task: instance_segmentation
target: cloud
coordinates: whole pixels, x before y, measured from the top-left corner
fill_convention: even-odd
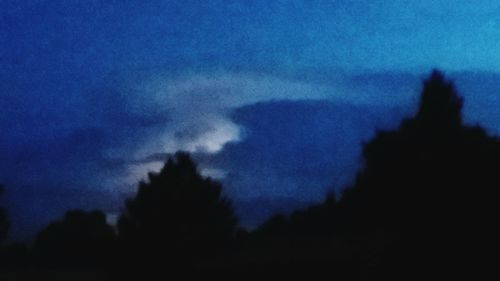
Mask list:
[[[197,154],[213,155],[224,152],[225,147],[245,140],[247,128],[234,120],[234,113],[238,108],[262,102],[286,100],[302,101],[303,100],[332,101],[361,106],[401,106],[405,104],[416,104],[413,96],[418,80],[416,76],[404,74],[350,75],[338,72],[327,74],[323,72],[304,73],[301,78],[294,75],[275,75],[271,73],[229,72],[220,71],[211,73],[188,73],[181,75],[172,75],[156,73],[128,83],[128,89],[124,107],[133,113],[150,112],[166,112],[168,118],[142,131],[142,139],[130,136],[120,145],[111,148],[111,155],[119,158],[127,155],[124,160],[129,163],[121,178],[121,185],[129,185],[145,178],[149,171],[159,169],[167,156],[177,151],[182,150]],[[221,178],[229,176],[226,169],[211,165],[203,165],[202,170],[205,174]],[[302,118],[299,114],[295,118]]]
[[[226,73],[214,75],[195,75],[157,84],[151,95],[157,105],[168,104],[175,108],[169,108],[180,118],[186,117],[190,122],[175,121],[179,123],[192,125],[175,127],[177,134],[173,142],[188,143],[194,140],[208,144],[214,135],[206,134],[219,124],[229,124],[239,133],[219,139],[217,149],[209,150],[183,146],[194,153],[204,173],[222,180],[228,194],[242,206],[236,206],[241,219],[252,224],[277,210],[288,211],[295,206],[304,205],[308,202],[320,200],[330,188],[340,189],[348,185],[353,179],[361,164],[361,144],[372,136],[375,130],[397,126],[402,118],[412,114],[418,103],[420,80],[416,75],[389,73],[337,76],[335,80],[329,81],[321,78],[300,80],[247,74]],[[494,104],[498,96],[489,94],[499,87],[494,83],[498,75],[454,73],[459,90],[465,97],[465,120],[470,123],[480,122],[493,132],[498,132],[499,128],[491,122],[499,116],[489,104]],[[244,211],[245,202],[260,202],[264,201],[295,202],[287,208],[265,203],[254,218]],[[160,164],[169,153],[153,154],[143,158],[144,162]],[[214,120],[205,116],[217,116]],[[482,80],[481,87],[475,83]],[[194,124],[203,124],[199,129]]]
[[[302,174],[291,168],[303,162],[292,162],[280,169],[275,168],[276,177],[269,177],[268,183],[251,189],[252,177],[248,176],[250,172],[266,177],[252,166],[243,165],[245,159],[253,159],[256,166],[293,155],[295,146],[281,145],[275,151],[289,151],[274,158],[254,159],[267,149],[262,139],[258,141],[251,135],[253,127],[273,125],[274,130],[269,129],[261,133],[277,139],[280,131],[314,115],[314,111],[288,112],[290,119],[277,119],[263,112],[244,122],[235,117],[242,108],[264,102],[287,100],[301,101],[310,100],[349,104],[355,106],[412,108],[417,104],[420,80],[418,75],[395,73],[362,74],[330,73],[320,70],[305,71],[301,74],[286,74],[218,71],[211,73],[188,73],[176,75],[154,71],[135,79],[125,75],[102,80],[60,81],[57,89],[39,79],[27,80],[7,80],[0,84],[4,99],[0,100],[0,126],[2,133],[0,140],[0,182],[6,184],[9,209],[19,219],[15,219],[14,232],[39,226],[70,208],[86,206],[80,202],[88,202],[88,208],[103,206],[109,209],[120,210],[124,198],[135,192],[137,182],[145,177],[149,171],[157,171],[169,154],[179,150],[187,150],[199,156],[203,173],[224,179],[232,196],[269,196],[276,194],[299,196],[302,184],[313,181],[308,177],[323,169],[312,167],[301,180],[296,179]],[[456,74],[459,90],[465,94],[466,121],[483,123],[493,132],[500,132],[497,124],[500,117],[491,105],[497,103],[498,75],[473,74]],[[318,138],[301,130],[297,138],[315,148]],[[35,224],[23,206],[29,205],[46,215],[38,214]],[[309,126],[319,128],[325,124],[311,122]],[[347,158],[335,158],[335,161],[353,161]],[[278,186],[282,190],[269,191],[272,186]],[[327,182],[317,182],[315,186],[326,186]],[[310,162],[329,163],[312,158]],[[289,136],[293,136],[292,132],[284,132]],[[336,166],[336,171],[344,171]]]
[[[143,108],[159,107],[168,111],[171,118],[170,123],[165,123],[161,133],[153,137],[138,150],[135,156],[141,158],[158,151],[171,153],[181,149],[192,152],[203,151],[214,153],[220,151],[226,143],[240,140],[242,133],[238,125],[234,124],[228,116],[232,109],[238,106],[264,100],[274,99],[313,98],[318,97],[326,92],[322,87],[299,82],[282,80],[270,77],[239,74],[222,73],[209,75],[199,74],[174,78],[157,78],[147,83],[147,87],[137,90],[148,99],[134,100],[130,102],[141,104]]]
[[[165,124],[160,135],[155,136],[140,149],[135,156],[139,158],[158,152],[174,152],[178,150],[186,150],[191,152],[206,151],[213,153],[220,151],[226,143],[241,140],[243,132],[228,116],[233,109],[242,106],[264,101],[277,100],[338,100],[355,104],[380,104],[387,103],[387,93],[391,93],[395,97],[388,102],[394,104],[402,102],[408,103],[410,96],[406,90],[407,84],[392,83],[392,88],[384,94],[384,89],[378,89],[374,86],[370,85],[371,81],[355,81],[356,77],[338,74],[332,76],[330,81],[319,81],[282,77],[264,74],[219,72],[211,74],[196,74],[173,77],[164,77],[157,75],[145,82],[137,83],[136,91],[142,93],[130,101],[142,108],[162,108],[169,113],[170,122]]]

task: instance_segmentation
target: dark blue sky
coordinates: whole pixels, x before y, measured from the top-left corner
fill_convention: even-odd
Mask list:
[[[111,214],[119,213],[123,198],[133,193],[137,182],[150,170],[158,169],[165,154],[181,149],[197,153],[203,172],[224,180],[226,193],[234,199],[244,220],[256,222],[273,210],[273,202],[282,209],[321,199],[327,190],[347,185],[359,167],[361,142],[371,137],[375,129],[395,127],[400,119],[413,113],[418,97],[421,79],[435,66],[452,76],[466,100],[465,110],[467,122],[479,122],[495,134],[500,132],[499,93],[500,51],[500,3],[496,1],[268,1],[189,1],[41,1],[1,0],[0,17],[0,180],[8,188],[5,200],[14,223],[13,236],[27,237],[48,221],[60,216],[69,208],[102,209]],[[262,209],[249,216],[244,206],[260,206],[253,203],[262,202]],[[293,172],[308,164],[305,175]]]

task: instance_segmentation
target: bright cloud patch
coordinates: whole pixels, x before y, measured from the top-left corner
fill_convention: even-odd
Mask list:
[[[328,82],[313,82],[305,80],[289,79],[265,75],[234,73],[217,73],[213,74],[195,74],[172,78],[165,78],[158,75],[145,82],[141,81],[136,88],[137,96],[129,100],[133,107],[155,111],[161,108],[169,114],[168,122],[160,126],[151,137],[135,154],[135,158],[142,158],[154,153],[172,153],[179,150],[215,153],[219,151],[229,142],[241,140],[242,136],[241,129],[228,118],[232,109],[242,106],[270,100],[334,100],[356,104],[377,104],[383,91],[374,91],[370,81],[357,81],[339,74],[333,75]],[[408,101],[409,95],[396,95],[402,91],[398,90],[391,101],[395,103],[403,100]],[[357,84],[358,89],[353,90],[353,84]]]

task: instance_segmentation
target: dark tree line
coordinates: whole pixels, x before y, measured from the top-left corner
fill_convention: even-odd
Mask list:
[[[60,265],[72,267],[93,267],[106,265],[113,258],[112,251],[116,250],[115,245],[116,241],[115,232],[111,226],[107,224],[104,213],[98,211],[88,212],[77,210],[67,212],[62,220],[54,222],[50,224],[38,234],[35,243],[34,254],[42,258],[41,261],[43,266],[49,266]]]
[[[479,274],[493,268],[490,255],[496,252],[497,218],[500,207],[496,195],[500,186],[500,139],[488,135],[480,126],[467,126],[462,121],[462,101],[451,82],[446,80],[440,72],[434,71],[424,83],[419,109],[415,117],[404,120],[396,131],[379,131],[375,138],[363,146],[364,167],[358,174],[354,185],[345,189],[339,201],[329,197],[326,202],[294,213],[289,217],[276,216],[256,230],[263,240],[272,245],[289,241],[276,250],[279,259],[288,259],[293,255],[288,249],[297,252],[295,262],[303,264],[308,261],[305,254],[299,251],[314,249],[315,257],[319,257],[321,261],[345,261],[355,257],[350,264],[342,266],[365,277],[376,274],[410,276],[441,273],[446,275]]]
[[[135,197],[128,200],[115,230],[107,224],[103,212],[69,211],[62,220],[51,224],[39,233],[34,245],[29,249],[24,248],[25,266],[45,267],[50,266],[91,268],[108,272],[111,278],[121,279],[147,272],[166,275],[193,270],[213,270],[242,273],[258,270],[274,270],[283,273],[293,273],[305,268],[328,272],[334,275],[367,278],[378,276],[407,278],[418,276],[477,274],[491,267],[494,261],[487,255],[496,253],[498,204],[496,194],[500,184],[500,140],[487,134],[481,127],[465,125],[462,120],[462,100],[451,82],[446,80],[440,72],[434,71],[424,83],[419,109],[416,115],[403,121],[399,128],[393,131],[379,131],[373,140],[365,144],[363,152],[364,164],[353,186],[346,188],[339,198],[331,195],[322,203],[295,212],[288,216],[278,215],[270,219],[255,230],[249,231],[239,228],[229,200],[223,196],[221,183],[202,176],[188,154],[180,153],[169,159],[159,173],[149,173],[147,182],[141,182]],[[9,225],[4,209],[0,209],[0,243],[4,238]]]

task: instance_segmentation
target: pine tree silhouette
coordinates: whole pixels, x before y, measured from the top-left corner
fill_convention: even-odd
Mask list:
[[[421,97],[419,111],[416,117],[419,123],[428,127],[434,127],[438,129],[455,128],[462,126],[462,111],[463,100],[457,93],[452,83],[446,80],[441,72],[434,70],[429,77],[424,83],[424,88]]]
[[[433,71],[429,78],[424,81],[419,110],[415,116],[404,120],[396,131],[379,131],[375,138],[365,145],[363,152],[365,162],[352,187],[346,189],[339,200],[330,199],[324,203],[293,213],[290,217],[276,216],[264,223],[253,235],[256,242],[249,247],[263,246],[268,248],[260,255],[273,257],[275,263],[287,261],[311,265],[306,261],[311,260],[328,263],[347,276],[369,277],[399,274],[425,275],[435,273],[460,275],[468,268],[470,272],[489,265],[492,261],[482,252],[492,252],[498,233],[495,223],[499,207],[496,198],[497,189],[500,185],[500,140],[491,136],[478,126],[466,126],[462,120],[462,100],[451,83],[438,71]],[[303,256],[316,256],[317,260]]]
[[[365,168],[358,175],[355,187],[346,190],[340,203],[342,211],[343,223],[342,228],[355,232],[388,232],[397,234],[400,240],[394,248],[393,256],[399,256],[398,261],[408,266],[418,263],[423,267],[443,267],[443,263],[472,265],[477,259],[478,251],[482,246],[484,251],[494,240],[491,234],[496,233],[493,222],[498,212],[495,194],[500,183],[498,173],[500,166],[500,140],[487,135],[483,128],[466,126],[462,122],[462,100],[456,92],[451,82],[447,81],[440,72],[434,71],[424,84],[419,111],[415,117],[404,121],[398,130],[390,132],[379,132],[375,138],[364,147]]]
[[[229,200],[222,196],[222,184],[200,175],[196,166],[187,153],[177,153],[174,157],[170,158],[159,173],[148,173],[149,181],[140,183],[136,197],[126,202],[126,211],[121,217],[118,224],[119,234],[122,238],[124,243],[134,255],[143,255],[160,254],[171,263],[187,263],[194,262],[198,259],[203,259],[217,254],[231,243],[237,222]]]

